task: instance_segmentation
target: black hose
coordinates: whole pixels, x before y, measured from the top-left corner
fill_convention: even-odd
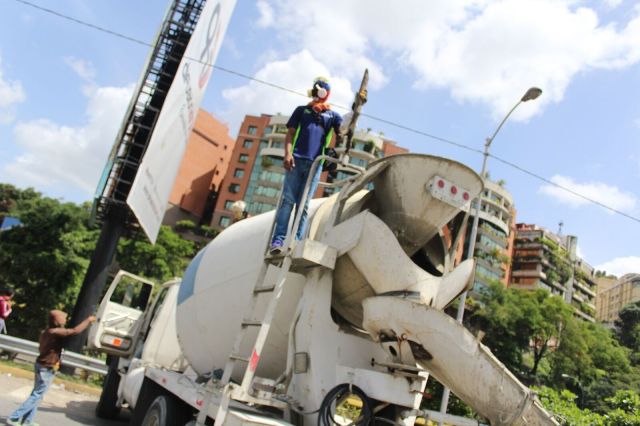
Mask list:
[[[371,424],[373,419],[373,411],[371,401],[364,392],[357,386],[345,383],[338,385],[329,391],[323,400],[319,409],[318,420],[318,426],[333,426],[337,424],[334,420],[334,413],[332,413],[332,406],[334,402],[339,401],[352,394],[360,398],[362,402],[362,407],[360,417],[351,424],[361,426],[367,426]]]

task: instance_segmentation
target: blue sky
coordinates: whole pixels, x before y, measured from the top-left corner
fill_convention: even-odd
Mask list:
[[[504,179],[517,207],[517,221],[541,225],[555,232],[562,220],[564,233],[578,236],[579,254],[592,265],[612,273],[640,272],[640,61],[640,3],[622,0],[581,1],[561,0],[449,0],[391,2],[378,0],[297,2],[292,0],[264,1],[238,0],[216,65],[304,93],[315,75],[331,77],[333,103],[348,106],[365,67],[369,68],[371,76],[367,114],[480,150],[505,114],[531,85],[544,89],[541,98],[520,105],[492,143],[491,154],[635,218],[630,219],[572,195],[490,157],[488,167],[492,180]],[[77,202],[90,200],[149,48],[69,22],[12,0],[3,0],[0,15],[0,181],[37,189],[50,196]],[[288,113],[305,98],[219,71],[214,71],[202,106],[228,124],[233,138],[244,114]],[[102,3],[84,0],[30,1],[145,42],[152,42],[169,0],[111,0]],[[359,126],[381,132],[412,151],[449,157],[479,170],[483,158],[477,151],[467,150],[364,116]]]

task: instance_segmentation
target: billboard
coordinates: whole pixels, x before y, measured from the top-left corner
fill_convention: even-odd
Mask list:
[[[159,116],[156,125],[128,196],[127,202],[150,241],[155,242],[186,145],[194,125],[198,109],[207,86],[211,72],[235,4],[235,0],[208,0],[202,11]]]

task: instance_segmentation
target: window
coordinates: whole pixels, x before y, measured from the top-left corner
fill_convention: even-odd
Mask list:
[[[365,160],[353,157],[350,157],[349,159],[349,163],[363,168],[367,166],[367,161],[365,161]]]
[[[249,158],[250,157],[246,154],[240,154],[239,158],[239,162],[242,163],[247,163]]]
[[[242,178],[244,175],[244,169],[236,168],[234,172],[234,177],[238,178]]]
[[[267,135],[272,133],[272,131],[273,131],[271,126],[266,126],[268,127],[265,127],[264,131],[264,135]]]
[[[278,148],[280,149],[284,148],[284,142],[282,141],[275,141],[272,143],[272,147],[274,148]]]
[[[253,143],[253,141],[249,139],[245,139],[243,143],[243,147],[249,149],[252,147]]]
[[[274,198],[278,196],[279,190],[275,188],[268,187],[258,186],[255,191],[255,195],[261,195],[261,196]]]
[[[251,124],[248,128],[248,134],[252,135],[256,135],[257,133],[257,127],[255,126],[251,126]]]
[[[221,216],[219,221],[219,225],[223,227],[225,227],[229,226],[231,222],[231,218],[227,216]]]
[[[231,208],[234,202],[233,200],[226,200],[224,205],[224,209],[230,211],[231,211]]]
[[[238,193],[240,190],[240,184],[234,183],[233,183],[229,185],[229,192],[234,193]]]
[[[268,147],[269,145],[269,144],[268,140],[264,140],[264,139],[260,141],[260,144],[259,149],[261,150]]]

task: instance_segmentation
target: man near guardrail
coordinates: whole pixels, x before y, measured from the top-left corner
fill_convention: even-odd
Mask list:
[[[276,224],[269,251],[271,255],[278,255],[282,253],[291,213],[295,204],[296,209],[303,208],[301,217],[296,234],[296,239],[300,239],[305,233],[308,203],[316,189],[323,168],[319,166],[311,180],[307,199],[304,206],[300,206],[307,180],[310,176],[312,163],[318,156],[323,155],[330,144],[334,133],[338,133],[343,120],[339,114],[331,110],[327,101],[331,90],[328,80],[323,77],[317,77],[309,94],[314,100],[307,105],[298,106],[292,114],[287,124],[288,131],[285,138],[285,155],[283,164],[286,171],[281,200],[276,213]]]
[[[49,314],[49,326],[41,334],[39,341],[39,349],[40,353],[36,360],[34,371],[35,376],[34,387],[30,395],[24,403],[7,418],[7,424],[14,425],[37,426],[34,419],[38,407],[42,399],[52,382],[60,362],[60,358],[65,338],[71,336],[79,334],[87,328],[89,324],[95,321],[95,316],[90,316],[73,328],[68,329],[64,328],[67,321],[67,313],[57,310],[52,310]]]
[[[15,291],[7,289],[0,291],[0,333],[8,334],[6,326],[6,321],[8,317],[12,312],[12,308],[14,292]]]

